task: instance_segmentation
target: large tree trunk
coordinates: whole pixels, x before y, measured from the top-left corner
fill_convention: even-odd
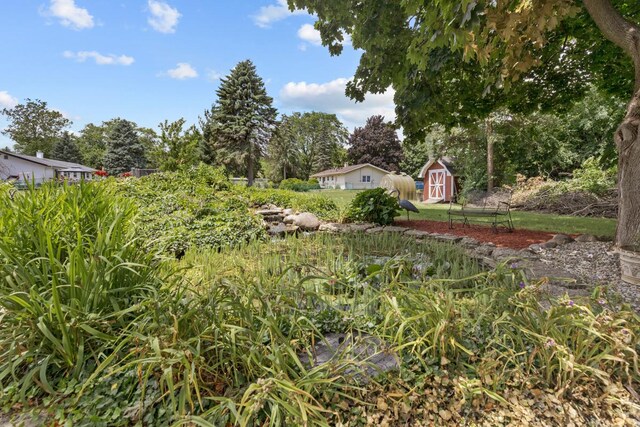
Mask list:
[[[253,186],[254,180],[254,145],[252,141],[249,141],[249,153],[247,161],[247,184],[249,187]]]
[[[487,152],[487,190],[490,194],[494,188],[494,152],[495,140],[493,132],[493,123],[491,118],[486,119],[486,130]]]
[[[630,103],[624,120],[616,132],[615,141],[619,153],[618,172],[619,206],[618,221],[616,235],[616,246],[621,247],[637,247],[640,243],[640,26],[625,19],[613,6],[609,0],[582,0],[585,6],[593,20],[606,37],[624,50],[633,60],[635,68],[635,76],[634,95]]]
[[[616,132],[615,139],[619,155],[618,168],[619,208],[616,236],[616,245],[620,247],[636,247],[635,250],[640,250],[640,212],[640,89],[634,96],[628,108],[626,117]]]

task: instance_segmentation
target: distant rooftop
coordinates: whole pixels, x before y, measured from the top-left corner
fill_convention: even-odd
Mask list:
[[[383,169],[368,163],[364,163],[366,164],[361,164],[346,166],[342,168],[330,169],[311,175],[311,177],[319,177],[337,175],[345,174],[361,168],[367,166],[369,166],[379,170],[385,173],[390,173]]]
[[[21,154],[0,150],[0,153],[4,154],[42,165],[45,166],[54,168],[62,171],[69,172],[94,172],[97,170],[77,163],[68,162],[40,157]]]

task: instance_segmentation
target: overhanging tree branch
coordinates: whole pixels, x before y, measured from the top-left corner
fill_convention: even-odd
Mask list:
[[[640,26],[624,18],[614,7],[609,0],[582,0],[589,14],[607,39],[611,41],[621,48],[633,59],[635,67],[635,87],[634,92],[640,91]]]

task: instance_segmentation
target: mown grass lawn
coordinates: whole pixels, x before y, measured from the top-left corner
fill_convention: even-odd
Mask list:
[[[615,235],[616,219],[585,217],[579,217],[520,211],[513,211],[512,216],[515,228],[540,231],[571,234],[591,234],[599,236],[611,237]],[[417,220],[448,221],[447,211],[449,204],[426,204],[414,202],[420,213],[410,213],[410,219]],[[341,208],[346,207],[361,190],[320,190],[315,193],[321,194],[331,199]],[[404,210],[398,218],[407,218]]]

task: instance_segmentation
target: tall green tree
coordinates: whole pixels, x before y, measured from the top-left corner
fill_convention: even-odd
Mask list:
[[[109,132],[108,122],[105,122],[101,125],[96,125],[92,123],[87,124],[81,131],[77,139],[77,144],[83,158],[84,164],[98,170],[104,166],[104,159],[107,149],[107,139]]]
[[[159,124],[160,133],[159,138],[159,144],[154,151],[153,156],[159,168],[164,171],[174,171],[183,166],[196,165],[199,160],[198,149],[201,137],[201,134],[195,126],[191,126],[185,130],[184,127],[186,121],[183,117],[173,122],[166,120]]]
[[[349,138],[348,158],[351,163],[356,164],[369,163],[389,171],[400,171],[400,165],[404,159],[401,145],[395,129],[391,123],[385,122],[383,116],[377,115],[368,118],[365,126],[356,128]]]
[[[447,141],[448,133],[443,125],[437,124],[431,127],[426,133],[417,140],[406,138],[402,141],[403,157],[404,158],[400,165],[402,171],[417,179],[421,169],[426,164],[428,160],[438,158],[444,154],[444,147]]]
[[[274,129],[277,112],[272,105],[273,99],[268,96],[262,79],[258,76],[255,66],[249,59],[237,64],[228,76],[222,79],[217,92],[218,99],[202,121],[206,145],[202,149],[203,160],[213,164],[224,166],[230,173],[246,175],[249,186],[253,185],[254,179],[266,146]]]
[[[131,171],[132,168],[144,168],[146,164],[145,153],[145,148],[140,139],[134,123],[123,119],[118,118],[113,120],[112,127],[107,138],[107,150],[104,160],[104,165],[107,171],[111,175],[117,175]]]
[[[289,6],[304,9],[318,17],[316,24],[323,42],[333,54],[341,51],[344,31],[351,36],[353,47],[363,51],[359,66],[347,92],[353,97],[362,98],[366,92],[380,92],[394,86],[399,120],[407,120],[414,129],[419,129],[429,108],[454,104],[461,113],[480,111],[473,99],[481,103],[488,93],[506,93],[518,82],[530,83],[534,89],[525,93],[534,99],[521,96],[523,91],[512,92],[506,97],[519,101],[515,105],[544,104],[543,92],[566,94],[570,99],[583,94],[571,93],[558,83],[557,72],[569,67],[577,69],[574,80],[585,79],[610,90],[622,92],[631,97],[627,113],[614,137],[619,159],[619,216],[616,243],[620,246],[636,245],[640,239],[640,94],[640,6],[636,0],[542,0],[536,1],[508,0],[499,2],[448,0],[436,2],[413,1],[399,2],[382,2],[374,0],[288,0]],[[478,86],[484,86],[483,97],[470,98],[465,90],[435,92],[429,82],[441,82],[441,70],[452,70],[441,65],[451,58],[461,66],[460,75],[466,65],[476,72],[474,78]],[[604,43],[605,38],[613,43]]]
[[[306,180],[314,173],[337,166],[342,159],[342,151],[349,135],[347,130],[335,114],[316,112],[301,113],[297,112],[290,115],[283,115],[274,137],[270,140],[268,148],[268,156],[278,180],[293,177]]]
[[[54,159],[68,162],[82,164],[83,160],[82,155],[76,142],[76,138],[68,132],[64,132],[61,139],[58,140],[54,146],[52,151],[51,158]]]
[[[25,104],[19,104],[12,108],[4,108],[0,113],[5,116],[9,123],[2,133],[10,137],[15,143],[16,151],[23,154],[34,155],[39,151],[43,152],[45,157],[50,157],[55,144],[62,136],[63,131],[73,123],[58,111],[48,109],[46,101],[26,99]]]

